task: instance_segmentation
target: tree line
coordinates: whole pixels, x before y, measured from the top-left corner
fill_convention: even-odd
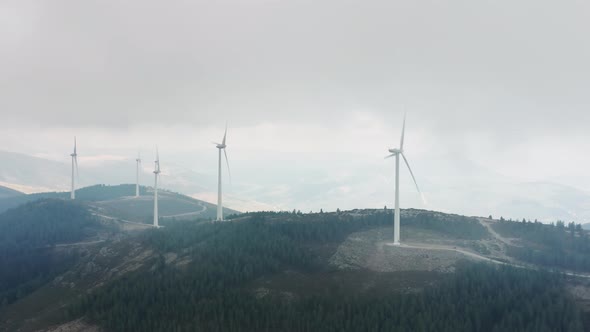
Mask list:
[[[77,242],[105,227],[98,223],[83,204],[76,202],[54,199],[46,199],[24,204],[17,208],[10,209],[0,215],[0,307],[9,304],[30,293],[70,267],[78,258],[76,252],[63,252],[57,253],[50,249],[56,244]]]
[[[481,264],[459,266],[456,273],[420,293],[403,293],[384,290],[365,293],[347,292],[346,288],[335,287],[336,291],[287,298],[278,294],[258,297],[250,286],[252,281],[265,276],[270,276],[288,269],[310,274],[327,268],[309,243],[337,242],[351,232],[385,223],[390,218],[386,214],[352,220],[347,216],[310,216],[288,222],[274,214],[251,214],[247,220],[233,222],[196,224],[179,222],[164,229],[144,233],[142,242],[158,253],[145,268],[129,274],[82,298],[67,310],[68,319],[82,316],[112,331],[388,331],[583,331],[579,309],[564,290],[559,275]],[[191,262],[181,267],[165,262],[165,253],[175,252]]]
[[[508,237],[520,238],[525,241],[520,245],[516,245],[508,246],[507,253],[512,256],[523,261],[549,267],[568,269],[576,271],[590,271],[590,240],[587,232],[581,226],[572,222],[566,225],[565,223],[560,221],[548,225],[536,221],[532,222],[524,220],[520,222],[501,220],[493,226],[496,231],[502,235]]]

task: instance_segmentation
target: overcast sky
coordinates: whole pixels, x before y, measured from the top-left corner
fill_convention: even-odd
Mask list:
[[[407,154],[427,188],[433,174],[438,162],[455,158],[484,168],[515,181],[550,181],[588,190],[590,102],[590,1],[483,1],[295,1],[261,0],[239,1],[50,1],[4,0],[0,4],[0,149],[66,160],[73,135],[79,136],[82,156],[109,159],[122,157],[139,148],[149,152],[156,143],[175,162],[202,172],[215,166],[215,151],[209,141],[220,139],[226,120],[230,125],[228,153],[234,162],[237,184],[263,169],[282,167],[283,184],[302,180],[290,176],[305,166],[309,174],[342,174],[371,177],[371,165],[386,165],[386,149],[397,145],[404,110],[408,112]],[[369,195],[358,204],[371,205]],[[454,186],[451,179],[436,185]],[[347,205],[358,202],[351,193]]]

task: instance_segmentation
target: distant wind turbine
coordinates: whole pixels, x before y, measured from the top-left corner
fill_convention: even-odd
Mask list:
[[[74,137],[74,150],[72,154],[70,155],[72,158],[71,188],[71,199],[74,200],[75,198],[75,189],[76,191],[75,182],[75,176],[79,174],[78,172],[77,153],[77,148],[76,137]]]
[[[231,182],[231,174],[228,160],[226,150],[227,122],[226,125],[225,132],[223,138],[222,143],[214,143],[219,150],[218,161],[218,192],[217,215],[217,221],[223,221],[223,216],[222,195],[222,149],[225,156],[226,161],[228,170],[228,174]]]
[[[139,197],[140,196],[139,191],[139,175],[141,163],[140,153],[138,151],[138,156],[136,160],[136,193],[135,197]]]
[[[401,154],[409,170],[417,190],[420,194],[423,201],[424,201],[424,197],[421,192],[409,164],[407,159],[404,154],[403,146],[404,142],[406,116],[404,115],[403,125],[402,129],[401,140],[399,149],[391,149],[387,150],[392,154],[384,158],[396,157],[396,167],[395,190],[395,204],[394,227],[394,245],[400,245],[400,221],[399,192],[399,171],[400,167],[399,158]]]
[[[158,211],[158,179],[160,172],[160,166],[158,149],[156,146],[156,153],[155,168],[153,173],[155,174],[154,196],[154,217],[153,226],[157,228],[159,227],[158,218],[159,218]]]

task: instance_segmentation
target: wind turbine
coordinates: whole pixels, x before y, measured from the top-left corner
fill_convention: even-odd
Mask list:
[[[400,146],[398,149],[391,149],[387,150],[392,154],[384,158],[396,157],[396,167],[395,190],[395,203],[394,226],[394,245],[400,245],[400,221],[399,192],[399,179],[400,159],[400,155],[402,156],[409,170],[417,190],[420,194],[423,201],[425,200],[420,190],[413,173],[411,169],[408,161],[404,154],[403,146],[404,142],[405,126],[406,117],[404,113],[404,117],[402,130]]]
[[[140,196],[139,191],[139,175],[141,163],[140,155],[138,151],[138,156],[136,160],[136,193],[135,197],[139,197]]]
[[[76,137],[74,137],[74,150],[72,154],[70,156],[72,157],[72,161],[71,188],[71,199],[74,200],[75,198],[75,192],[76,188],[75,187],[75,175],[79,175],[78,171],[77,154],[77,148]]]
[[[160,166],[158,149],[156,146],[156,153],[155,168],[153,173],[155,174],[154,196],[154,217],[153,226],[157,228],[159,227],[158,218],[159,217],[158,212],[158,179],[160,172]]]
[[[226,122],[226,127],[222,142],[222,143],[214,143],[219,150],[218,159],[218,192],[217,215],[217,221],[223,221],[222,190],[222,149],[225,156],[226,161],[228,169],[228,173],[231,182],[231,174],[228,160],[226,150],[227,144],[226,146],[227,126]]]

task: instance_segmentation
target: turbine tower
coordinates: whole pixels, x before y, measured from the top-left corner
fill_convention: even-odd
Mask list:
[[[225,156],[226,161],[228,169],[228,173],[231,182],[231,174],[228,160],[226,150],[227,122],[226,127],[222,142],[223,143],[214,143],[218,149],[218,192],[217,215],[217,221],[223,221],[223,216],[222,195],[222,149]]]
[[[72,157],[72,161],[71,182],[71,199],[74,200],[75,198],[75,189],[76,191],[75,182],[75,177],[78,173],[77,152],[77,148],[76,137],[74,137],[74,148],[73,152],[70,156]]]
[[[400,155],[402,156],[409,170],[417,190],[420,194],[423,201],[425,200],[420,190],[413,173],[411,169],[408,161],[404,154],[403,146],[404,142],[405,126],[406,115],[404,114],[403,124],[400,145],[399,149],[391,149],[387,150],[392,154],[384,158],[396,157],[395,189],[395,203],[394,226],[394,245],[400,245],[400,221],[399,192],[399,179],[400,159]]]
[[[158,149],[156,146],[156,153],[155,168],[153,173],[155,174],[154,196],[154,217],[153,226],[157,228],[159,227],[158,218],[159,217],[158,212],[158,178],[160,173],[160,169],[159,156]]]
[[[139,191],[139,175],[141,163],[140,155],[138,152],[138,156],[136,160],[136,192],[135,196],[136,198],[140,196]]]

